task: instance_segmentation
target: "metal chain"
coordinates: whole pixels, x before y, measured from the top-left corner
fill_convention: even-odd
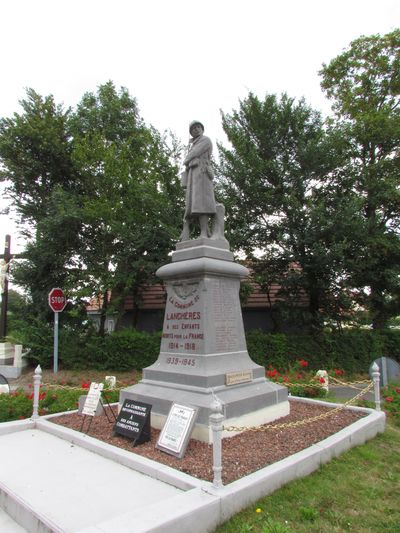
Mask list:
[[[43,388],[51,389],[68,390],[73,390],[88,391],[89,387],[63,385],[50,383],[45,383],[41,384]],[[102,390],[108,392],[113,391],[119,391],[128,385],[125,385],[120,387],[108,388]]]
[[[356,401],[374,387],[374,383],[369,381],[369,385],[358,394],[343,404],[337,407],[319,415],[312,417],[288,423],[274,424],[263,425],[248,427],[224,426],[224,431],[234,431],[238,432],[247,431],[264,431],[270,429],[282,429],[293,428],[305,425],[310,424],[319,420],[325,419],[342,410]]]
[[[372,380],[369,379],[365,380],[361,380],[353,382],[345,382],[338,379],[332,376],[330,376],[330,380],[335,382],[343,386],[347,386],[353,388],[357,390],[361,390],[357,387],[354,385],[368,383]]]

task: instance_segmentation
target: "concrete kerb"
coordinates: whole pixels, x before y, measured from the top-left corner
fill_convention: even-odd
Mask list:
[[[166,501],[148,505],[139,511],[129,512],[97,525],[81,530],[81,533],[112,533],[132,531],[133,523],[135,532],[165,532],[173,529],[177,533],[191,531],[191,533],[213,531],[216,526],[264,496],[274,491],[292,480],[306,476],[319,468],[319,466],[355,446],[363,443],[385,430],[385,414],[368,408],[346,407],[346,409],[364,412],[367,416],[359,420],[330,437],[314,445],[291,456],[220,488],[215,488],[211,483],[203,481],[148,459],[99,441],[85,434],[51,423],[51,418],[60,414],[41,417],[35,421],[28,420],[11,422],[0,424],[0,436],[29,429],[37,429],[54,435],[144,474],[183,490],[182,494]],[[322,401],[292,397],[296,401],[337,407],[340,405]],[[10,510],[10,498],[24,508],[23,503],[17,501],[18,495],[9,494],[1,497]],[[32,520],[41,520],[32,509]],[[45,530],[27,528],[31,531],[47,531]],[[7,494],[3,486],[0,494]]]

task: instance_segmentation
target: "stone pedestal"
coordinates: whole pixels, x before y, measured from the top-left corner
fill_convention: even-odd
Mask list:
[[[248,275],[248,270],[243,266],[234,262],[226,239],[215,240],[203,238],[179,243],[172,257],[172,263],[161,267],[156,273],[166,284],[167,298],[160,353],[157,362],[143,370],[143,381],[120,392],[120,403],[127,399],[138,400],[152,405],[151,419],[153,427],[162,428],[172,403],[177,402],[198,407],[199,411],[192,437],[211,443],[209,419],[215,394],[224,405],[225,425],[250,426],[265,423],[288,414],[289,410],[286,388],[270,382],[265,377],[265,369],[252,361],[247,353],[239,296],[240,280]],[[225,432],[224,436],[233,436],[232,432]]]

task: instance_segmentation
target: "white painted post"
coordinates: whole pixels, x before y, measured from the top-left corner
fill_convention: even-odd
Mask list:
[[[213,473],[214,471],[213,486],[220,489],[223,485],[222,480],[222,436],[224,415],[222,414],[223,406],[219,399],[215,396],[211,407],[213,411],[209,418],[212,430],[213,446]]]
[[[375,400],[376,410],[379,411],[381,410],[380,388],[380,375],[379,366],[375,363],[374,363],[371,370],[372,370],[372,374],[374,385],[374,390]]]
[[[39,404],[39,397],[42,372],[40,365],[38,365],[35,370],[33,379],[34,383],[34,388],[33,407],[33,411],[31,419],[36,420],[39,416],[38,412]]]
[[[21,345],[15,345],[14,350],[14,357],[13,366],[18,368],[22,367],[22,350],[23,346]]]

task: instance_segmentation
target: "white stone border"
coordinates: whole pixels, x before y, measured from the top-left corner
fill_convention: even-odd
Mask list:
[[[308,475],[333,458],[338,456],[353,447],[364,443],[385,430],[385,413],[371,409],[356,407],[344,407],[347,409],[364,412],[366,416],[320,442],[291,456],[220,488],[214,487],[212,483],[203,481],[156,462],[100,441],[77,431],[52,423],[47,419],[64,414],[71,414],[73,411],[40,417],[34,421],[30,420],[17,421],[0,424],[0,436],[33,428],[48,432],[101,455],[109,459],[181,489],[183,493],[163,502],[156,502],[147,506],[141,511],[129,512],[92,527],[85,528],[78,533],[125,533],[135,523],[135,533],[154,532],[160,533],[174,530],[174,533],[204,533],[212,530],[238,512],[291,481]],[[341,405],[318,400],[290,397],[296,401],[318,404],[334,408]],[[32,523],[41,519],[32,509]],[[15,499],[13,505],[18,507],[18,495],[14,495]],[[9,493],[8,500],[14,496]]]

